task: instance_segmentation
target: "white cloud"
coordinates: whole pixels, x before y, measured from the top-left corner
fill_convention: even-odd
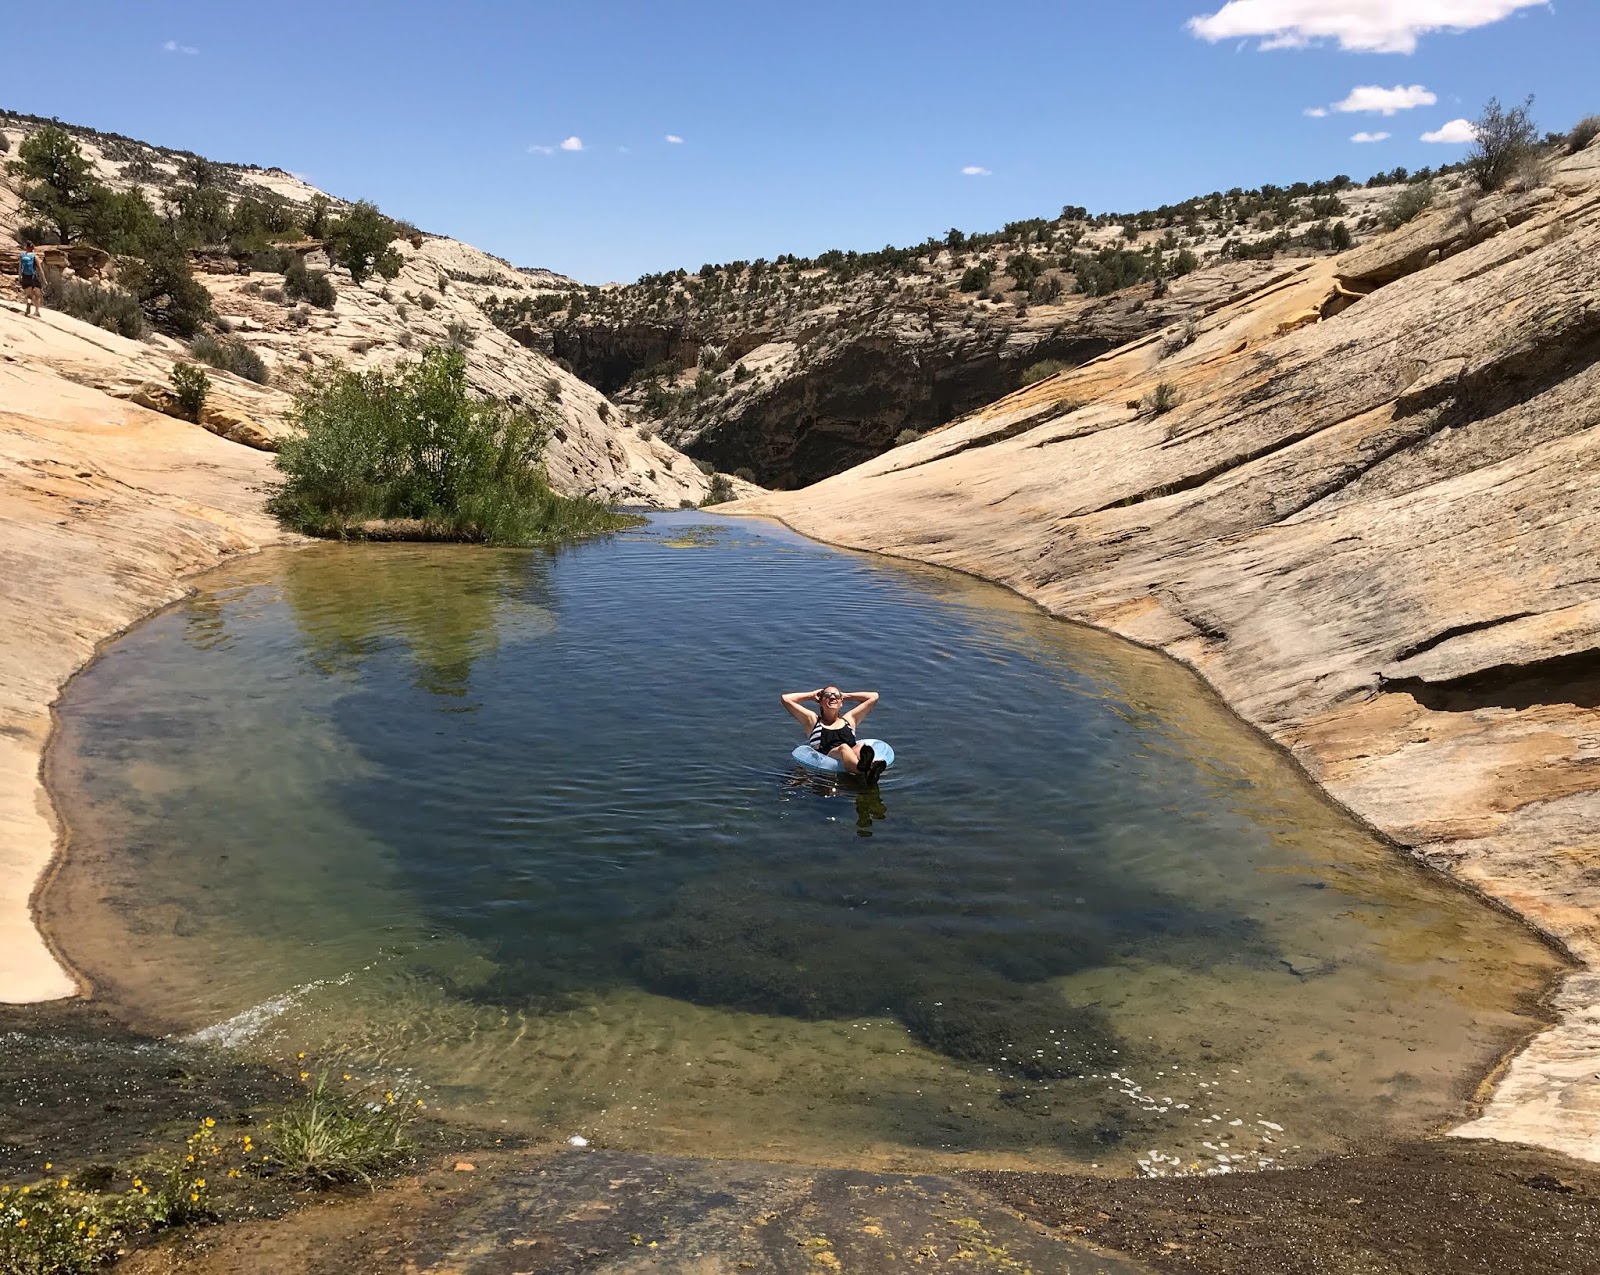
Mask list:
[[[1187,25],[1193,34],[1210,42],[1260,36],[1262,50],[1303,47],[1312,43],[1334,40],[1346,51],[1414,53],[1419,36],[1438,31],[1463,31],[1491,24],[1525,8],[1548,7],[1548,0],[1229,0],[1214,14],[1192,18]]]
[[[1388,139],[1392,135],[1387,132],[1372,132],[1362,131],[1354,134],[1350,139],[1352,143],[1377,143]]]
[[[1390,89],[1374,86],[1358,86],[1343,100],[1333,105],[1332,109],[1343,113],[1374,112],[1390,117],[1398,111],[1434,105],[1438,97],[1421,85],[1397,86]]]
[[[985,176],[992,175],[990,170],[984,167],[977,165],[968,165],[961,169],[962,174],[970,176]]]
[[[575,152],[584,150],[584,146],[582,141],[578,136],[574,135],[566,138],[559,144],[559,148],[564,151]]]
[[[527,147],[528,154],[552,155],[555,153],[555,147],[538,144],[532,144]]]
[[[1320,107],[1305,108],[1304,115],[1314,118],[1322,118],[1327,116],[1328,112],[1326,108]]]
[[[681,136],[669,133],[664,136],[667,143],[676,145],[683,144],[684,140]]]
[[[170,53],[175,53],[192,56],[198,55],[199,51],[197,47],[181,44],[174,40],[167,40],[162,46],[163,50]]]
[[[1421,135],[1421,141],[1429,143],[1460,144],[1472,143],[1476,138],[1476,130],[1471,122],[1461,117],[1447,123],[1438,129]]]

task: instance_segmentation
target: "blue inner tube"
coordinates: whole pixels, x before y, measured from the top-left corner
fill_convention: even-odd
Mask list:
[[[847,773],[843,764],[837,760],[819,752],[807,744],[802,744],[793,749],[792,756],[794,760],[811,769],[822,773],[837,774]],[[887,768],[894,765],[894,751],[887,742],[876,739],[860,739],[860,745],[872,745],[876,757],[884,761]]]

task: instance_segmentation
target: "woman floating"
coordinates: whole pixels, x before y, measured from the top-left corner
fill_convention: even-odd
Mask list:
[[[886,767],[886,761],[875,756],[872,743],[858,743],[856,730],[880,698],[877,691],[843,693],[835,686],[830,685],[815,691],[782,694],[783,707],[809,731],[808,745],[818,753],[839,762],[846,773],[856,773],[875,785]],[[857,701],[856,706],[847,712],[842,709],[845,701]],[[819,711],[814,711],[804,706],[807,700],[815,700]]]

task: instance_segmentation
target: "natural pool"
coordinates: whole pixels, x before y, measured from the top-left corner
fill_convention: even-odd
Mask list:
[[[554,553],[395,546],[320,546],[245,559],[202,579],[197,594],[118,639],[67,691],[49,774],[72,839],[41,910],[65,955],[132,1021],[274,1059],[305,1050],[423,1089],[434,1105],[477,1123],[635,1148],[871,1165],[1249,1167],[1432,1127],[1459,1114],[1475,1080],[1534,1021],[1534,1001],[1559,964],[1527,931],[1372,839],[1172,662],[1107,636],[1051,620],[1006,592],[952,574],[834,551],[773,528],[686,513]],[[806,776],[787,757],[800,734],[776,696],[830,680],[884,692],[870,731],[893,741],[901,760],[876,794]]]

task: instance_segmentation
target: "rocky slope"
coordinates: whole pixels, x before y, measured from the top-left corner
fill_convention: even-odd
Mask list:
[[[471,387],[481,393],[552,411],[558,425],[545,459],[554,486],[570,494],[593,494],[609,501],[673,508],[704,499],[710,480],[692,461],[661,440],[635,427],[602,394],[541,353],[508,337],[489,320],[483,308],[487,298],[533,297],[572,282],[546,271],[518,269],[469,245],[441,236],[419,234],[391,245],[404,261],[399,276],[388,282],[375,277],[358,286],[316,246],[302,253],[307,266],[328,271],[339,296],[329,310],[283,300],[283,275],[258,271],[242,276],[226,256],[200,257],[197,269],[228,334],[258,352],[269,368],[271,393],[261,393],[227,372],[210,373],[222,394],[238,408],[246,402],[257,440],[267,440],[281,430],[291,393],[307,372],[338,362],[356,368],[386,366],[435,344],[453,344],[464,351]],[[157,208],[184,155],[127,139],[69,127],[100,180],[116,189],[141,188]],[[268,192],[303,207],[321,192],[283,170],[216,164],[213,179],[231,197]],[[181,343],[156,335],[131,355],[126,377],[163,385],[172,359],[187,356]],[[0,161],[0,238],[8,244],[23,218],[17,197],[18,179]],[[0,133],[15,149],[40,122],[0,112]],[[87,259],[79,266],[84,275],[114,277],[115,265]],[[16,300],[14,263],[0,295]]]
[[[498,318],[516,338],[557,358],[693,455],[772,487],[799,487],[885,452],[901,437],[944,424],[1016,388],[1055,362],[1077,363],[1159,329],[1178,341],[1188,322],[1295,259],[1325,254],[1336,235],[1366,236],[1402,187],[1360,187],[1341,179],[1313,187],[1219,193],[1147,213],[1090,217],[1080,208],[969,238],[958,232],[915,248],[725,265],[647,277],[633,285],[574,290],[501,305]]]
[[[1534,188],[1449,203],[1338,258],[1298,264],[1200,319],[1193,343],[1176,350],[1155,335],[1106,354],[812,488],[740,502],[735,511],[776,517],[820,539],[963,569],[1007,584],[1059,614],[1113,630],[1191,663],[1246,717],[1284,745],[1337,799],[1423,858],[1519,912],[1565,944],[1583,965],[1559,993],[1562,1021],[1519,1054],[1469,1134],[1538,1142],[1580,1157],[1600,1158],[1600,658],[1600,284],[1600,142],[1549,164]]]

